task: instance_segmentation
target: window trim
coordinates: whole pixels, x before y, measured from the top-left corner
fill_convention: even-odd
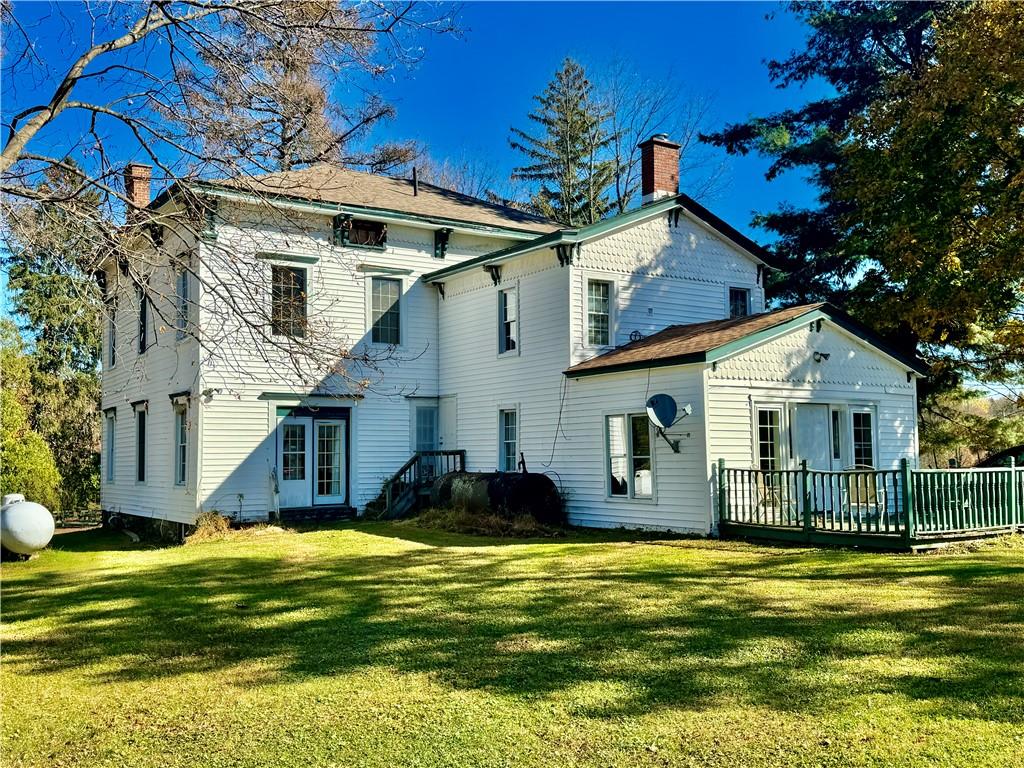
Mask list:
[[[145,289],[141,286],[136,289],[139,298],[137,332],[138,336],[137,351],[139,355],[145,354],[149,346],[148,342],[149,318],[149,298]]]
[[[653,427],[646,413],[616,410],[602,413],[602,419],[605,493],[606,500],[621,502],[657,503],[658,497],[657,446]],[[636,495],[633,466],[636,455],[633,449],[632,418],[642,418],[647,424],[650,455],[651,495]],[[627,494],[613,495],[611,491],[611,460],[609,419],[619,417],[624,419],[626,445],[627,478]]]
[[[106,483],[111,484],[116,483],[116,408],[111,408],[104,412],[106,445],[104,447],[104,459],[106,463],[104,474],[103,476]]]
[[[518,472],[519,455],[521,451],[522,437],[520,410],[519,404],[499,404],[497,412],[497,445],[498,459],[496,466],[498,472]],[[507,412],[515,415],[515,439],[514,464],[512,469],[504,469],[506,455],[505,451],[506,443],[504,431],[504,416]]]
[[[174,403],[173,408],[174,415],[173,422],[173,473],[174,485],[178,487],[186,487],[188,482],[189,440],[188,407],[186,403]]]
[[[118,303],[116,297],[113,297],[107,305],[108,309],[107,336],[107,365],[108,369],[114,368],[117,363],[117,313]]]
[[[146,485],[148,478],[148,450],[150,427],[148,419],[148,401],[134,405],[135,427],[135,484],[140,485]]]
[[[618,299],[619,287],[616,276],[601,272],[587,271],[581,271],[580,306],[582,310],[580,321],[581,332],[575,343],[582,349],[595,351],[600,350],[608,350],[614,348],[618,334]],[[610,288],[609,299],[609,346],[594,346],[589,344],[588,324],[589,304],[589,290],[588,286],[590,281],[608,283]]]
[[[497,316],[498,346],[497,353],[499,357],[513,357],[521,354],[522,338],[522,327],[520,307],[519,288],[519,282],[517,281],[503,287],[499,286],[496,294],[497,300]],[[503,308],[502,297],[509,293],[513,294],[514,302],[514,316],[513,321],[515,328],[513,336],[513,348],[503,349],[505,344],[504,331],[505,320],[503,316]]]
[[[867,414],[870,419],[870,444],[872,456],[871,466],[878,470],[878,423],[876,410],[875,406],[865,406],[851,405],[848,409],[849,448],[850,446],[849,466],[858,465],[856,461],[856,444],[854,424],[854,416],[858,414]]]
[[[269,315],[271,336],[281,336],[287,338],[305,338],[309,320],[310,270],[307,266],[290,263],[284,263],[270,262],[270,311]],[[302,333],[298,334],[284,332],[275,319],[275,282],[274,278],[275,270],[288,270],[295,273],[301,272],[303,276],[303,285],[302,289],[303,299],[301,322]],[[290,320],[294,323],[294,317]]]
[[[754,291],[752,287],[748,285],[740,285],[730,284],[726,286],[725,295],[725,301],[726,317],[729,319],[735,319],[741,317],[747,317],[754,314]],[[734,291],[746,291],[746,315],[732,315],[732,298],[731,293]]]
[[[392,347],[399,348],[404,345],[407,335],[405,312],[407,283],[403,277],[394,275],[378,274],[371,274],[366,281],[366,303],[365,307],[366,323],[366,336],[369,344],[375,347]],[[373,340],[373,286],[375,280],[388,280],[398,284],[399,292],[397,305],[399,318],[398,327],[398,343],[392,344]]]
[[[615,330],[616,284],[614,280],[603,277],[585,275],[583,282],[583,337],[584,347],[592,349],[605,349],[614,347],[616,336]],[[593,282],[608,285],[608,344],[593,344],[590,339],[590,329],[589,325],[590,313],[589,299],[590,295],[590,286]]]
[[[187,266],[183,266],[175,272],[175,337],[178,342],[187,339],[191,316],[191,273]]]

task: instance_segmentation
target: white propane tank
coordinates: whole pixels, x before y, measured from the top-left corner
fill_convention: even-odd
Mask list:
[[[17,494],[10,494],[3,497],[3,505],[0,509],[0,545],[12,552],[24,555],[29,555],[47,546],[54,534],[55,524],[51,513],[41,504],[24,500],[24,496]],[[8,504],[8,501],[12,497],[16,498]]]

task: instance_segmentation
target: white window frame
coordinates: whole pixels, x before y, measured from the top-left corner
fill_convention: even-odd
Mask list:
[[[582,311],[581,322],[581,332],[578,343],[581,348],[589,350],[606,350],[614,348],[618,334],[618,302],[619,286],[615,276],[600,272],[581,272],[580,304]],[[609,344],[605,346],[595,346],[589,344],[589,329],[588,325],[589,313],[589,282],[600,282],[609,284]]]
[[[367,274],[366,278],[365,311],[366,340],[371,346],[383,348],[391,347],[400,348],[406,344],[407,338],[407,305],[406,292],[409,287],[406,280],[402,276],[391,274]],[[399,318],[399,340],[397,344],[391,344],[373,341],[373,280],[389,280],[397,282],[399,286],[398,308]]]
[[[517,356],[521,353],[522,339],[522,326],[520,309],[519,288],[519,281],[505,285],[499,285],[496,295],[497,307],[497,327],[498,343],[497,348],[499,357],[512,356]],[[515,346],[510,349],[504,349],[504,322],[502,297],[509,293],[513,301],[515,330],[513,339]]]
[[[851,405],[848,409],[849,458],[849,466],[853,466],[856,461],[856,446],[854,434],[854,414],[867,414],[871,421],[871,431],[870,429],[872,460],[871,465],[874,469],[879,469],[878,436],[878,428],[877,409],[873,406]]]
[[[188,436],[189,430],[187,402],[174,402],[173,407],[174,414],[173,423],[173,459],[174,485],[181,487],[186,486],[188,481],[189,443]]]
[[[112,409],[105,413],[105,432],[106,443],[104,453],[104,458],[106,462],[104,476],[106,483],[114,483],[116,480],[116,410]]]
[[[176,306],[175,333],[176,341],[181,341],[187,338],[191,312],[191,276],[188,268],[184,266],[175,271],[175,300]],[[308,282],[307,284],[307,297],[308,295]]]
[[[770,402],[754,403],[752,425],[752,439],[753,451],[752,466],[761,470],[760,411],[773,411],[778,414],[779,430],[779,438],[775,469],[770,471],[777,471],[789,468],[789,418],[790,404]]]
[[[583,303],[583,328],[584,346],[588,348],[599,349],[614,347],[616,338],[615,329],[616,287],[615,281],[604,277],[592,276],[584,276]],[[606,344],[595,344],[591,342],[589,332],[589,291],[591,283],[598,283],[608,286],[608,340]]]
[[[520,412],[518,404],[510,405],[499,405],[497,416],[497,445],[498,457],[496,466],[499,472],[518,472],[518,462],[521,449],[521,425]],[[504,416],[507,412],[514,414],[515,422],[515,434],[513,464],[512,469],[507,469],[505,463],[506,453],[505,449],[508,441],[505,440],[504,423]]]
[[[604,467],[606,498],[613,501],[625,501],[651,503],[657,503],[657,469],[655,432],[646,413],[623,411],[610,411],[602,414],[602,420]],[[627,473],[627,493],[623,495],[613,495],[611,484],[611,460],[609,419],[623,417],[625,429]],[[650,495],[637,495],[635,485],[634,460],[636,456],[633,445],[632,418],[642,418],[647,426],[650,455],[651,491]]]
[[[134,448],[135,484],[144,486],[148,480],[148,463],[151,426],[148,417],[148,402],[134,406],[135,419],[134,428],[135,435]],[[141,442],[139,437],[140,414],[143,418],[144,428]]]
[[[110,370],[117,364],[117,309],[118,303],[116,297],[111,299],[108,305],[107,340],[107,366]]]
[[[731,319],[749,316],[754,314],[754,291],[753,287],[746,285],[730,284],[726,286],[725,295],[725,306],[726,318]],[[735,316],[731,314],[732,307],[731,294],[732,290],[745,291],[747,300],[746,315],[740,316]]]

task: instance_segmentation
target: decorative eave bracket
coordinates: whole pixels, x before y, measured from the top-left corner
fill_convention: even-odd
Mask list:
[[[501,265],[486,265],[482,268],[489,273],[492,280],[493,285],[497,286],[501,281]]]
[[[445,284],[442,282],[434,284],[442,300],[446,299],[445,298]]]
[[[450,239],[452,232],[451,228],[445,227],[434,231],[434,257],[438,259],[444,259],[446,256]]]
[[[574,264],[574,257],[579,254],[581,247],[580,243],[572,243],[568,244],[561,244],[554,246],[560,267],[568,266]]]

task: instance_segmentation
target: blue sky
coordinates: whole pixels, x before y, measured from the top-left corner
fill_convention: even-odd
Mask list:
[[[802,47],[807,30],[776,3],[494,3],[470,2],[461,7],[459,36],[430,36],[422,39],[423,55],[416,67],[394,70],[378,85],[399,110],[396,120],[375,130],[370,140],[413,139],[427,146],[432,157],[472,160],[488,166],[504,179],[520,159],[508,145],[509,127],[529,127],[526,116],[534,106],[532,97],[542,91],[566,55],[597,71],[618,59],[635,68],[641,77],[667,80],[683,91],[711,95],[714,101],[712,128],[795,105],[822,94],[826,87],[817,83],[803,89],[778,90],[769,82],[764,61]],[[815,192],[794,173],[769,183],[764,178],[767,162],[758,157],[733,157],[717,153],[726,166],[724,190],[706,202],[713,211],[744,232],[765,243],[766,235],[750,226],[753,212],[774,210],[781,202],[810,203]],[[50,5],[21,2],[15,10],[39,34],[39,51],[57,75],[66,69],[68,53],[86,42],[87,25],[81,5],[63,2],[55,16]],[[5,114],[25,100],[39,101],[29,85],[5,83]],[[134,147],[115,144],[108,149],[123,149],[123,162],[134,158]],[[0,274],[0,304],[6,314],[6,282]]]
[[[533,107],[532,96],[541,92],[567,54],[596,69],[621,58],[648,78],[670,78],[682,91],[712,94],[717,125],[797,105],[824,92],[825,86],[816,84],[804,89],[779,90],[769,82],[764,61],[802,47],[807,30],[776,3],[607,3],[468,3],[460,16],[466,32],[460,39],[440,37],[426,40],[425,57],[413,71],[397,73],[386,89],[398,108],[398,119],[379,135],[391,138],[416,138],[426,143],[435,157],[482,157],[507,174],[520,158],[508,146],[509,126],[528,127],[526,117]],[[813,200],[813,191],[796,174],[768,183],[763,177],[768,163],[756,157],[730,157],[720,153],[727,166],[728,188],[709,203],[713,210],[741,230],[763,240],[765,235],[749,226],[752,211],[770,211],[782,201],[805,203]]]

